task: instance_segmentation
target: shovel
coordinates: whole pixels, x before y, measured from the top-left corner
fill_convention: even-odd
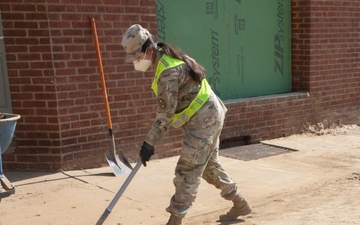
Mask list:
[[[96,51],[98,64],[98,68],[100,76],[102,91],[106,112],[108,129],[111,140],[111,152],[105,154],[106,160],[116,176],[125,175],[129,174],[133,168],[124,155],[121,151],[116,151],[115,144],[115,139],[112,128],[112,123],[109,104],[108,99],[105,80],[102,63],[102,60],[100,50],[97,33],[95,19],[91,17],[92,32],[93,34],[94,44]]]

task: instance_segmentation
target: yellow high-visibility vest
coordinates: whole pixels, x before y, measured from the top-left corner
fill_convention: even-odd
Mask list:
[[[174,118],[172,122],[172,126],[176,128],[180,127],[190,120],[190,119],[203,105],[208,99],[211,93],[211,87],[205,78],[203,78],[201,83],[201,87],[195,99],[191,102],[189,106],[181,112],[174,115]],[[179,59],[164,54],[158,63],[156,70],[154,79],[152,85],[152,89],[157,97],[158,93],[158,79],[161,73],[166,69],[173,68],[180,65],[186,63]]]

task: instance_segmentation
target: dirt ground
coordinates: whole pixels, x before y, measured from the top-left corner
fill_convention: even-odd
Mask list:
[[[219,225],[239,224],[247,225],[339,225],[360,224],[360,127],[356,125],[315,132],[267,141],[264,143],[293,149],[293,152],[246,162],[228,158],[220,157],[224,167],[238,184],[242,193],[253,207],[253,213],[230,223],[217,221],[218,216],[229,208],[230,204],[220,198],[218,191],[204,182],[200,186],[197,199],[184,221],[185,225],[198,225],[202,224]],[[94,224],[106,208],[125,178],[115,178],[108,167],[83,171],[69,171],[53,173],[37,172],[5,172],[6,177],[16,186],[16,194],[0,201],[0,225],[83,225]],[[128,188],[107,219],[104,224],[123,225],[134,225],[138,224],[153,225],[165,224],[168,218],[165,209],[173,192],[172,182],[173,172],[177,157],[160,160],[152,160],[147,168],[141,168]]]
[[[334,129],[311,129],[311,133],[303,134],[269,141],[265,141],[265,143],[294,149],[300,151],[294,154],[278,156],[278,160],[286,160],[290,157],[295,161],[308,164],[309,168],[318,167],[308,176],[314,176],[308,184],[298,186],[290,184],[278,184],[279,190],[269,193],[264,196],[259,192],[259,197],[250,198],[249,201],[253,203],[254,211],[251,215],[232,223],[217,223],[209,222],[215,220],[220,212],[211,213],[194,218],[186,224],[231,224],[254,225],[318,225],[339,225],[360,224],[360,128],[356,126],[348,126],[338,127]],[[308,179],[306,175],[299,179]],[[247,195],[255,194],[250,191]]]

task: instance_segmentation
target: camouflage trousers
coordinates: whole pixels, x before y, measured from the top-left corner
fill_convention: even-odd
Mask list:
[[[227,110],[219,98],[213,93],[201,109],[183,126],[184,130],[183,147],[175,171],[175,177],[173,181],[175,188],[175,192],[170,201],[170,206],[165,210],[179,217],[183,218],[191,207],[196,197],[199,186],[202,178],[217,188],[221,190],[221,196],[228,200],[232,200],[239,192],[236,183],[233,181],[222,167],[218,158],[219,148],[219,139],[222,129],[226,112]]]

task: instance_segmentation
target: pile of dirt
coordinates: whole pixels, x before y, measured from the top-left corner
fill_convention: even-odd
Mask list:
[[[311,124],[307,122],[303,124],[303,134],[318,135],[318,136],[323,135],[343,135],[354,133],[359,133],[359,126],[357,125],[346,125],[342,124],[341,120],[334,122],[326,120],[323,120],[325,121],[319,123],[313,124]]]
[[[348,178],[348,180],[360,180],[360,173],[357,173],[355,172],[351,174]]]

